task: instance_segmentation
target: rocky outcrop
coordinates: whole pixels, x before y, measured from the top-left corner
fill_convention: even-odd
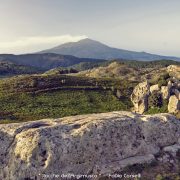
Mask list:
[[[150,86],[150,93],[153,93],[155,91],[159,91],[160,89],[158,84],[157,84]]]
[[[131,96],[131,100],[134,106],[133,111],[138,113],[142,114],[150,108],[154,108],[159,104],[158,108],[159,107],[163,105],[163,99],[167,101],[168,103],[168,112],[171,113],[176,114],[180,113],[180,94],[179,90],[180,88],[180,84],[179,80],[173,77],[172,79],[168,81],[167,86],[161,86],[160,88],[158,84],[157,84],[150,86],[149,87],[149,83],[146,81],[142,83],[140,83],[135,87],[133,92]],[[157,105],[153,106],[152,101]],[[155,102],[157,101],[162,101],[162,102]],[[151,103],[147,103],[150,102],[151,102]]]
[[[163,99],[165,99],[165,100],[169,99],[170,95],[170,90],[168,86],[162,86],[161,89],[161,91]]]
[[[131,96],[131,100],[134,106],[134,111],[141,114],[145,112],[148,108],[148,96],[150,92],[150,87],[148,81],[144,81],[146,82],[140,83],[135,87]]]
[[[170,97],[168,105],[168,110],[170,113],[174,113],[174,114],[178,113],[178,112],[180,109],[180,102],[178,98],[174,95]]]
[[[172,85],[171,81],[169,81],[167,86],[161,86],[161,91],[163,99],[168,100],[170,96],[171,93]]]
[[[180,138],[180,122],[174,116],[167,114],[151,115],[140,115],[133,113],[121,111],[123,112],[116,112],[68,117],[57,119],[50,119],[32,122],[17,124],[0,125],[0,179],[6,180],[43,179],[43,176],[56,176],[62,179],[61,177],[68,174],[75,175],[97,175],[96,179],[114,172],[121,171],[127,166],[135,164],[150,163],[156,161],[163,163],[163,158],[166,152],[172,152],[173,166],[177,166],[177,158],[174,158],[179,150]],[[162,153],[162,159],[160,155]]]
[[[176,65],[171,65],[167,67],[167,72],[172,76],[177,77],[175,78],[180,79],[180,66]]]

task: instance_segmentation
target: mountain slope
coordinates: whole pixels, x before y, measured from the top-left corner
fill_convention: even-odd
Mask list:
[[[54,53],[58,54],[71,55],[82,58],[87,58],[106,59],[115,59],[119,58],[123,59],[140,60],[158,60],[162,59],[175,60],[179,60],[180,62],[180,58],[174,57],[161,56],[159,55],[151,54],[144,52],[139,52],[124,50],[122,49],[112,48],[108,46],[97,41],[96,41],[89,39],[84,39],[77,42],[68,43],[55,47],[51,49],[45,50],[38,53]]]
[[[14,63],[6,61],[0,61],[0,76],[8,76],[22,74],[33,74],[43,72],[41,71],[37,68],[32,67],[28,66],[18,65]]]
[[[15,63],[19,65],[23,65],[36,67],[40,68],[44,70],[47,70],[61,66],[62,67],[73,66],[71,65],[77,64],[81,62],[98,62],[103,60],[92,59],[84,58],[79,58],[72,56],[66,55],[62,55],[50,53],[45,53],[43,54],[29,54],[19,55],[5,54],[1,54],[0,57],[0,61],[7,61]]]

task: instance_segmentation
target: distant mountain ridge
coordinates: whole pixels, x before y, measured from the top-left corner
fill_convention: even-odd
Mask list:
[[[173,60],[180,61],[180,58],[176,57],[166,56],[157,55],[144,52],[138,52],[121,49],[115,48],[110,47],[97,41],[93,40],[86,38],[88,39],[84,39],[77,42],[72,42],[63,44],[59,46],[39,52],[40,53],[53,53],[57,54],[72,55],[81,58],[86,58],[105,59],[107,60],[112,59],[122,59],[137,60],[148,61],[165,59],[168,60]]]

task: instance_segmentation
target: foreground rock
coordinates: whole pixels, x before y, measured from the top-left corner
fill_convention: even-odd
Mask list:
[[[158,161],[161,165],[167,162],[171,162],[174,169],[179,168],[177,154],[180,148],[180,121],[173,116],[168,114],[162,114],[150,116],[139,115],[134,113],[126,112],[116,112],[76,116],[59,119],[51,119],[34,122],[30,122],[18,124],[0,125],[0,179],[7,180],[42,179],[45,175],[56,175],[60,180],[63,173],[65,175],[69,173],[76,174],[92,174],[96,175],[100,174],[105,176],[110,173],[121,172],[125,167],[136,164],[152,163],[152,161]]]

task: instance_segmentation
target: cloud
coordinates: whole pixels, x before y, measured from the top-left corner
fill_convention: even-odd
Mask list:
[[[0,53],[17,53],[15,54],[22,53],[28,53],[35,52],[49,48],[68,42],[75,42],[88,37],[84,35],[79,36],[63,35],[61,36],[41,36],[29,37],[25,37],[18,39],[14,41],[8,42],[0,42]]]

